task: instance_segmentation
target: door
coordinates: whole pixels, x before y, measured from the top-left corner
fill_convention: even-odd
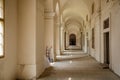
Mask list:
[[[104,33],[104,63],[106,64],[110,64],[110,59],[109,55],[110,57],[109,52],[109,32],[105,32],[107,33]]]

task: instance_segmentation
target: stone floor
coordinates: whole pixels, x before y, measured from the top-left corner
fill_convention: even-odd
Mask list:
[[[73,52],[72,51],[70,55],[70,53],[68,54],[67,55],[67,51],[64,55],[56,57],[58,58],[58,61],[50,65],[53,65],[45,71],[42,76],[39,76],[41,77],[37,80],[120,80],[120,77],[117,76],[108,69],[103,69],[97,61],[91,57],[89,55],[77,52],[78,53]],[[75,53],[75,55],[73,54]]]

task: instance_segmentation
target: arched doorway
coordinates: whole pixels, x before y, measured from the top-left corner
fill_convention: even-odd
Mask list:
[[[69,37],[69,45],[74,46],[76,45],[76,35],[75,34],[71,34]]]

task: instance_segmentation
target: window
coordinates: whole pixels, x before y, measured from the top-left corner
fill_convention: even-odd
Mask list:
[[[109,28],[109,18],[105,20],[104,23],[104,29]]]
[[[83,27],[85,23],[84,22],[83,20]]]
[[[92,47],[94,50],[95,46],[95,38],[94,35],[95,37],[94,31],[94,27],[92,30]]]
[[[106,4],[107,3],[111,0],[106,0]]]
[[[0,0],[0,57],[4,57],[4,26],[5,28],[4,23],[4,0]]]
[[[88,14],[86,17],[86,21],[88,21]]]
[[[92,5],[92,15],[94,12],[94,2]]]

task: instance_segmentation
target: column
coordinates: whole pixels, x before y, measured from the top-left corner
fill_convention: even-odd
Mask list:
[[[55,33],[54,30],[55,32],[54,27],[54,16],[55,14],[53,10],[54,10],[53,7],[53,0],[46,0],[45,3],[45,47],[49,49],[50,51],[50,56],[51,60],[55,61],[55,54],[54,50],[55,46],[54,41],[55,39],[54,36],[55,38],[54,33]]]
[[[56,56],[59,55],[60,55],[60,29],[59,31],[60,27],[59,24],[60,26],[59,22],[56,22],[55,25],[55,52]]]

